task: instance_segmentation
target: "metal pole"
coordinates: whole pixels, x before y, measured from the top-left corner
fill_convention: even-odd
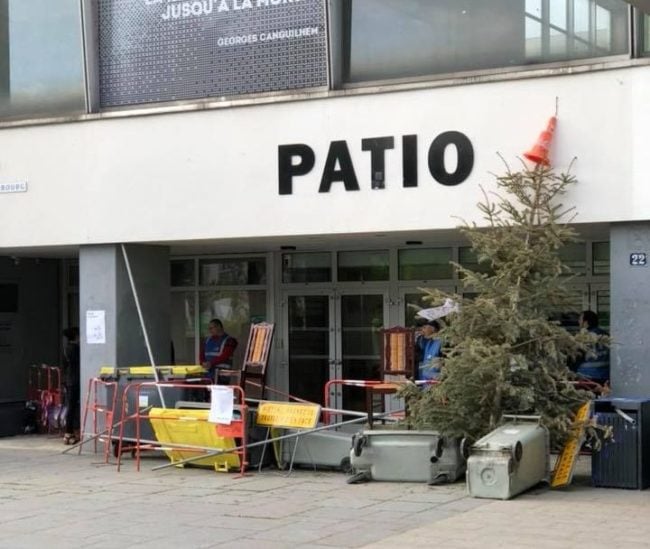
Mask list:
[[[263,445],[273,442],[294,438],[307,434],[331,429],[336,427],[358,423],[366,420],[365,416],[354,419],[310,429],[303,430],[278,437],[272,438],[246,445],[247,448]],[[179,461],[173,462],[152,468],[153,471],[184,464],[203,459],[207,457],[211,457],[227,453],[242,449],[245,446],[240,446],[234,448],[214,450],[202,455],[184,459]],[[386,412],[376,416],[380,418],[388,415],[394,412]]]
[[[134,299],[140,322],[144,337],[146,347],[152,367],[156,383],[159,383],[159,377],[149,340],[147,331],[141,309],[138,295],[131,269],[129,258],[124,244],[121,244],[122,251],[128,275]],[[162,408],[167,408],[165,402],[162,390],[157,384],[157,388],[159,395]]]

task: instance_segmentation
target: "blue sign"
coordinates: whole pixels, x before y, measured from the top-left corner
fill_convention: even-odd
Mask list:
[[[635,252],[630,254],[630,266],[647,266],[647,253]]]

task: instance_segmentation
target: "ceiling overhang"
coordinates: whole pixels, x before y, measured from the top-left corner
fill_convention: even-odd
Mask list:
[[[650,0],[623,0],[635,7],[645,12],[646,13],[650,14]]]

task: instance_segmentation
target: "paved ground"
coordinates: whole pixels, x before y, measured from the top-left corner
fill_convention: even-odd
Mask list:
[[[191,548],[216,547],[245,549],[361,547],[441,547],[446,548],[501,547],[579,548],[650,547],[650,492],[595,489],[588,486],[588,476],[583,476],[567,491],[551,491],[541,488],[507,502],[467,498],[463,483],[437,487],[415,484],[378,483],[347,485],[345,474],[328,472],[298,471],[287,477],[275,470],[237,480],[230,475],[194,468],[150,471],[163,461],[148,458],[139,474],[129,459],[120,474],[91,454],[62,456],[60,440],[38,435],[0,439],[0,548],[16,549],[27,548]]]

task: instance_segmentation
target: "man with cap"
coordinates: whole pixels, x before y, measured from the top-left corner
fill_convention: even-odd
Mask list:
[[[430,320],[423,325],[419,334],[416,340],[416,349],[419,357],[417,379],[420,380],[435,380],[439,378],[440,374],[440,359],[442,355],[442,343],[438,335],[441,328],[437,320]]]

